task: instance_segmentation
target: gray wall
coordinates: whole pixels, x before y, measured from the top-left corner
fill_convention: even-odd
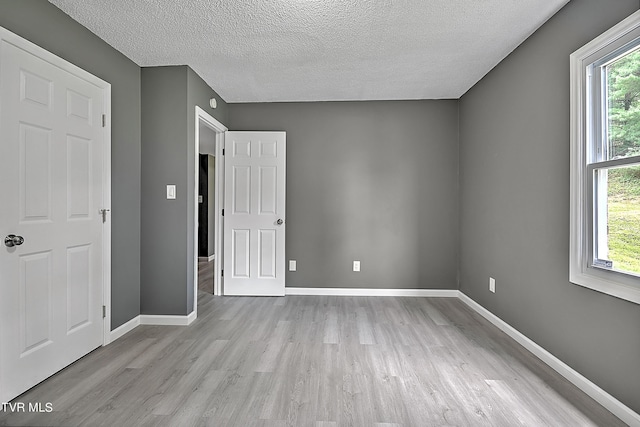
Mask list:
[[[287,272],[286,283],[287,287],[421,288],[455,289],[457,285],[458,199],[458,102],[445,100],[434,101],[346,102],[255,104],[229,104],[229,128],[233,130],[283,130],[287,132],[287,220],[286,257],[298,261],[298,272]],[[352,272],[352,260],[361,260],[361,273]]]
[[[187,120],[186,109],[186,67],[142,68],[142,210],[141,233],[141,314],[187,315],[187,298],[186,283],[187,273],[186,250],[187,149],[186,132]],[[166,200],[166,187],[169,183],[176,185],[176,200]]]
[[[40,0],[1,0],[0,5],[0,25],[112,84],[112,297],[111,327],[114,329],[139,314],[140,306],[140,151],[140,68],[131,61],[48,2]]]
[[[640,413],[640,309],[637,305],[568,283],[569,224],[569,54],[638,9],[639,1],[573,0],[467,93],[460,100],[461,241],[460,289],[469,296],[634,410]],[[496,294],[488,292],[488,276],[496,278]]]
[[[187,66],[142,68],[142,191],[141,278],[141,314],[185,315],[193,311],[194,252],[195,154],[195,105],[199,106],[224,124],[227,113],[226,104]],[[169,183],[176,185],[176,200],[166,200],[166,187]],[[214,96],[218,97],[218,107],[215,111],[208,106],[209,99]]]

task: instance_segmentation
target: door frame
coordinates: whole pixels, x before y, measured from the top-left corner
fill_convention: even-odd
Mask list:
[[[225,132],[229,129],[218,121],[199,106],[195,106],[195,133],[194,178],[195,182],[194,189],[194,261],[194,311],[197,315],[198,281],[198,203],[199,181],[199,156],[200,136],[199,127],[201,123],[205,125],[215,133],[215,171],[214,226],[214,230],[215,238],[214,240],[215,262],[214,279],[215,277],[214,295],[222,295],[222,278],[221,274],[224,256],[222,252],[222,245],[223,237],[220,232],[223,219],[221,214],[224,198],[224,162],[222,159],[224,146]]]
[[[102,183],[103,191],[102,208],[108,210],[108,220],[103,223],[102,244],[102,265],[103,269],[102,282],[102,305],[106,307],[103,318],[103,334],[102,341],[104,346],[111,342],[111,240],[112,232],[111,185],[111,84],[83,69],[20,36],[0,26],[0,42],[7,42],[99,88],[103,93],[103,103],[101,107],[104,112],[102,152],[103,159],[102,166],[103,179]]]

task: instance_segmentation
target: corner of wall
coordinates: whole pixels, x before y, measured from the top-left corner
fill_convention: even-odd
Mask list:
[[[458,241],[456,257],[456,289],[460,291],[461,279],[460,281],[461,263],[462,244],[461,227],[462,221],[461,208],[462,204],[461,167],[460,168],[461,160],[460,156],[461,150],[460,115],[461,111],[460,107],[461,103],[461,99],[459,97],[456,101],[457,113],[457,132],[456,136],[457,148],[457,193],[458,197],[457,200],[458,222]]]

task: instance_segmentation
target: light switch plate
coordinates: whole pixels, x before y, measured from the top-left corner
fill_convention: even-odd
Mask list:
[[[167,199],[176,199],[176,185],[167,185]]]
[[[296,271],[297,269],[297,261],[295,260],[289,260],[289,271]]]

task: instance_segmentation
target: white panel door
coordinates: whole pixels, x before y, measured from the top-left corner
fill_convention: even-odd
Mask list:
[[[2,198],[0,211],[0,403],[10,400],[99,346],[103,340],[102,292],[103,286],[102,242],[103,221],[99,212],[103,201],[103,132],[102,121],[105,93],[103,89],[51,63],[52,55],[16,41],[17,37],[3,30],[0,39],[0,175]],[[20,236],[6,241],[8,235]]]
[[[225,141],[225,199],[224,224],[224,295],[250,295],[283,296],[285,291],[285,200],[286,134],[282,132],[235,132],[226,132]]]

